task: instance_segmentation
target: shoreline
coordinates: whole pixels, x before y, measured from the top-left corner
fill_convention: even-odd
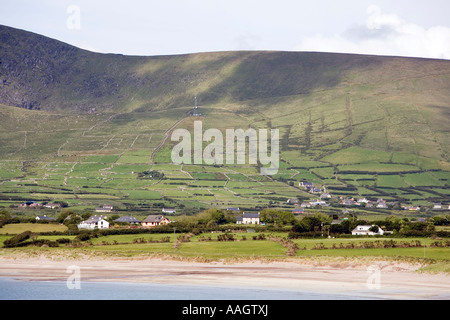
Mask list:
[[[226,260],[203,262],[181,260],[168,257],[103,258],[99,257],[76,258],[50,257],[43,255],[35,257],[26,257],[20,256],[0,256],[0,276],[25,281],[66,281],[73,273],[73,268],[79,270],[80,282],[115,282],[205,286],[293,291],[365,297],[371,299],[420,299],[426,300],[439,299],[450,300],[450,276],[446,274],[430,274],[417,272],[420,266],[402,262],[384,261],[326,261],[316,262],[312,260],[292,259],[268,261],[263,260],[247,261],[230,261]]]

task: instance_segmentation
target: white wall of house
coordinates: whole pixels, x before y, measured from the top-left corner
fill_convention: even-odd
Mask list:
[[[108,229],[109,227],[109,222],[103,219],[101,219],[95,222],[88,222],[84,221],[79,224],[78,223],[78,228],[81,229],[87,229],[91,230],[96,229]]]

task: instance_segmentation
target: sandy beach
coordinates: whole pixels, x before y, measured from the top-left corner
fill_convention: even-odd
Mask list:
[[[232,287],[241,287],[306,291],[316,293],[360,295],[372,299],[450,299],[450,276],[443,274],[430,274],[417,272],[419,266],[410,264],[381,261],[366,263],[347,262],[325,263],[298,260],[237,262],[221,261],[209,262],[181,261],[163,258],[104,258],[68,259],[45,257],[4,257],[0,258],[0,277],[7,277],[26,281],[33,280],[53,280],[66,281],[74,268],[78,269],[81,281],[125,282]]]

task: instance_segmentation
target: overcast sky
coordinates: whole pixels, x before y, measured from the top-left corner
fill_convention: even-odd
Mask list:
[[[214,51],[247,50],[318,51],[407,56],[450,59],[450,0],[316,0],[312,1],[290,0],[137,0],[116,1],[96,0],[0,0],[0,24],[30,31],[48,36],[88,50],[105,53],[120,53],[130,55],[160,55]]]

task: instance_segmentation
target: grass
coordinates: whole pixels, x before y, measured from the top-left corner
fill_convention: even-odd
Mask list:
[[[91,239],[92,246],[80,248],[73,248],[62,246],[55,248],[36,248],[28,247],[12,249],[2,249],[2,254],[7,256],[9,251],[20,252],[31,254],[45,253],[57,255],[61,252],[68,256],[74,255],[78,252],[84,252],[95,256],[128,257],[162,255],[181,258],[200,258],[206,261],[221,259],[242,259],[246,260],[263,259],[301,259],[305,258],[322,259],[322,262],[336,259],[391,260],[420,263],[424,266],[421,270],[425,272],[449,272],[450,248],[431,247],[430,244],[436,240],[425,238],[392,238],[397,243],[419,241],[427,247],[404,248],[330,249],[333,246],[364,243],[376,241],[389,241],[391,238],[368,238],[304,239],[296,239],[292,241],[299,247],[294,256],[286,256],[287,249],[278,242],[270,240],[268,236],[281,237],[286,237],[287,233],[265,233],[267,240],[254,240],[252,236],[257,236],[261,233],[244,233],[233,233],[234,238],[240,241],[217,241],[219,234],[215,233],[211,234],[206,233],[191,237],[189,242],[182,242],[175,250],[173,233],[161,234],[145,234],[111,235]],[[68,238],[73,239],[74,236],[41,236],[37,238],[53,240],[60,238]],[[11,236],[0,235],[0,244]],[[170,242],[157,242],[166,237]],[[315,249],[319,244],[328,249]],[[175,239],[184,234],[175,233]],[[40,226],[33,224],[27,228]],[[211,238],[208,242],[200,240]],[[47,232],[51,230],[41,230],[40,232]]]
[[[230,52],[166,57],[116,59],[112,56],[85,56],[87,64],[78,67],[82,70],[89,64],[89,73],[118,80],[123,91],[115,95],[87,94],[55,101],[63,109],[35,111],[0,105],[0,196],[11,205],[30,200],[66,201],[77,207],[95,209],[95,200],[114,200],[123,210],[130,203],[164,200],[176,207],[183,205],[192,209],[214,205],[219,207],[242,206],[252,208],[268,205],[283,206],[290,197],[314,198],[297,187],[299,181],[310,181],[319,186],[340,187],[328,190],[335,196],[382,196],[383,191],[389,191],[395,201],[403,199],[404,193],[401,188],[408,188],[414,195],[405,199],[430,205],[434,202],[448,202],[448,188],[450,181],[449,140],[444,128],[450,118],[446,110],[449,91],[441,85],[449,78],[438,73],[449,68],[448,62],[393,58],[299,53]],[[258,167],[246,165],[173,165],[171,158],[171,148],[174,144],[169,138],[151,162],[152,151],[163,141],[165,132],[191,109],[194,95],[198,95],[204,129],[250,128],[271,128],[280,130],[281,169],[275,177],[260,176]],[[90,114],[65,112],[73,101],[116,106]],[[164,174],[165,179],[139,179],[138,174],[148,170],[155,170]],[[142,86],[129,86],[128,74],[135,74]],[[192,129],[194,118],[187,118],[178,128]],[[116,65],[117,71],[103,71],[106,65]],[[59,99],[60,95],[44,94],[42,98]],[[425,192],[422,187],[431,187],[439,193]],[[83,79],[81,74],[75,74],[73,81]],[[150,87],[146,81],[150,78],[156,81]],[[35,92],[47,91],[53,88],[47,87]],[[202,74],[202,80],[191,77]],[[418,82],[429,90],[420,89]],[[166,68],[177,71],[165,73]]]
[[[56,224],[50,224],[30,223],[22,223],[18,224],[8,224],[0,228],[0,234],[18,234],[27,231],[36,232],[34,233],[50,232],[54,231],[63,232],[67,230],[67,226]]]

